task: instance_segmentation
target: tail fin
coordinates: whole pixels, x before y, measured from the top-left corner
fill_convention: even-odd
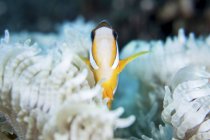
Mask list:
[[[107,104],[108,108],[111,109],[112,105],[112,100],[109,100]]]

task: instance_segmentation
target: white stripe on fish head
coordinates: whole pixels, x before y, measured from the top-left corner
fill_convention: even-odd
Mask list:
[[[90,56],[89,60],[90,58],[90,63],[94,70],[95,68],[95,70],[99,69],[99,67],[96,63],[93,57],[92,50],[93,45],[92,47],[91,45],[91,48],[89,50],[89,58]]]
[[[119,63],[119,53],[117,41],[116,40],[116,44],[117,50],[115,60],[111,68],[114,69],[116,69]]]

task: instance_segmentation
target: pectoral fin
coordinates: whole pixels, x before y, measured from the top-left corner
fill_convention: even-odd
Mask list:
[[[124,69],[127,64],[131,62],[138,57],[144,54],[149,53],[149,51],[143,51],[138,53],[137,53],[126,58],[122,60],[120,60],[117,70],[118,74],[119,73]]]
[[[86,63],[86,66],[87,64],[90,69],[90,63],[89,59],[82,56],[78,56],[80,57],[82,61]]]

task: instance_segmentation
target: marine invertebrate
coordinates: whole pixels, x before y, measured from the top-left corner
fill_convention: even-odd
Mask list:
[[[114,108],[118,106],[122,106],[126,108],[125,110],[127,115],[131,114],[135,114],[137,121],[129,131],[128,136],[133,136],[141,139],[143,134],[151,138],[156,138],[151,132],[151,130],[157,130],[159,125],[165,125],[161,118],[162,107],[162,103],[164,98],[165,92],[164,85],[170,85],[170,82],[175,74],[182,68],[191,64],[198,65],[204,65],[208,69],[210,65],[209,61],[210,51],[210,37],[202,37],[196,38],[192,32],[189,36],[185,36],[183,29],[180,29],[178,36],[171,37],[167,38],[165,42],[160,40],[161,41],[153,41],[145,42],[147,41],[136,40],[132,41],[125,46],[121,53],[121,57],[126,57],[130,55],[135,52],[138,52],[144,50],[149,50],[151,53],[146,54],[141,57],[141,59],[137,59],[128,65],[124,72],[123,71],[119,81],[119,88],[117,92],[119,92],[122,94],[116,94],[116,100],[113,104]],[[172,134],[172,128],[168,126],[167,133],[171,131]],[[170,135],[165,139],[171,139],[172,135]],[[149,126],[157,127],[156,128],[148,127]],[[142,120],[148,120],[143,122],[142,124]]]
[[[126,45],[121,54],[121,57],[126,57],[133,53],[137,51],[148,50],[152,52],[141,57],[141,60],[139,59],[129,65],[128,68],[129,73],[134,73],[138,77],[140,81],[144,83],[151,88],[156,89],[161,86],[163,87],[171,81],[173,76],[179,69],[191,64],[198,64],[203,65],[209,67],[210,63],[208,63],[210,51],[209,47],[210,45],[210,36],[206,37],[195,38],[195,36],[192,32],[188,35],[190,36],[186,36],[183,29],[180,29],[178,35],[173,37],[168,37],[165,42],[161,40],[147,42],[145,41],[137,40],[132,41]],[[135,65],[135,69],[133,68]]]
[[[56,29],[56,33],[50,33],[46,34],[38,32],[20,32],[11,34],[10,40],[13,42],[24,42],[29,39],[33,42],[38,43],[40,49],[45,50],[53,48],[59,44],[70,44],[72,50],[78,54],[87,57],[89,48],[91,45],[90,35],[91,31],[95,26],[95,23],[90,21],[86,22],[83,17],[79,17],[73,22],[65,22],[57,27]]]
[[[124,119],[118,118],[124,111],[121,109],[114,111],[109,111],[106,106],[106,101],[102,99],[101,90],[101,86],[93,86],[94,82],[92,75],[83,62],[78,56],[79,52],[75,50],[74,46],[65,41],[58,42],[53,46],[49,46],[45,48],[40,47],[36,44],[31,45],[29,39],[25,43],[11,42],[8,31],[5,31],[5,37],[1,40],[0,49],[1,56],[0,63],[0,111],[9,116],[12,125],[20,140],[21,139],[73,139],[71,140],[80,139],[97,139],[100,135],[100,139],[113,139],[113,135],[114,129],[129,126],[135,120],[133,116]],[[77,33],[74,29],[75,34]]]
[[[204,67],[193,66],[189,66],[180,70],[175,76],[172,82],[168,87],[167,85],[165,91],[166,93],[164,99],[164,106],[163,104],[164,109],[162,113],[162,116],[165,121],[173,125],[175,137],[179,139],[189,139],[193,140],[198,139],[206,140],[210,138],[210,91],[210,82],[209,84],[210,73],[206,71]]]

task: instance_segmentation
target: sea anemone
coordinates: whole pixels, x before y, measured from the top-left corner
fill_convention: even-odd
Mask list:
[[[71,32],[75,32],[69,36],[77,40],[74,42],[65,42],[64,40],[60,40],[52,46],[48,46],[44,47],[45,44],[40,45],[36,43],[32,45],[28,39],[23,43],[10,40],[9,32],[5,30],[5,37],[1,39],[0,50],[1,55],[0,58],[0,110],[8,120],[14,129],[3,134],[16,133],[19,139],[60,139],[84,140],[93,139],[101,139],[105,140],[114,138],[114,130],[117,128],[122,128],[127,127],[133,123],[135,119],[133,115],[125,119],[119,118],[123,112],[122,107],[116,110],[110,111],[106,106],[107,101],[102,99],[102,90],[100,86],[95,84],[93,76],[79,56],[85,53],[83,47],[89,45],[80,40],[79,36],[74,37],[70,36],[77,34],[77,30],[72,27]],[[0,130],[6,130],[6,125],[2,125],[3,129]]]
[[[209,84],[210,73],[206,71],[204,67],[193,66],[189,66],[179,70],[168,87],[167,85],[165,89],[164,106],[163,104],[164,109],[162,113],[162,116],[164,120],[172,125],[174,129],[174,133],[176,138],[183,139],[189,139],[194,140],[198,139],[201,140],[201,139],[205,140],[210,138],[210,82]]]
[[[195,38],[195,34],[190,33],[189,37],[186,36],[183,29],[180,29],[178,36],[168,37],[165,42],[160,40],[158,41],[148,41],[136,40],[132,41],[125,46],[121,53],[121,57],[124,58],[134,53],[139,52],[143,50],[150,50],[150,53],[147,54],[140,57],[127,66],[127,67],[120,77],[119,86],[115,99],[114,103],[114,107],[123,106],[125,109],[125,115],[135,114],[137,121],[130,130],[122,130],[116,134],[121,135],[126,134],[127,137],[132,136],[138,138],[144,139],[167,140],[173,138],[173,128],[167,124],[166,127],[161,118],[161,113],[163,109],[163,101],[165,96],[165,86],[170,85],[172,80],[174,76],[180,69],[190,65],[204,65],[208,69],[210,65],[209,61],[210,57],[210,37],[203,37]]]

